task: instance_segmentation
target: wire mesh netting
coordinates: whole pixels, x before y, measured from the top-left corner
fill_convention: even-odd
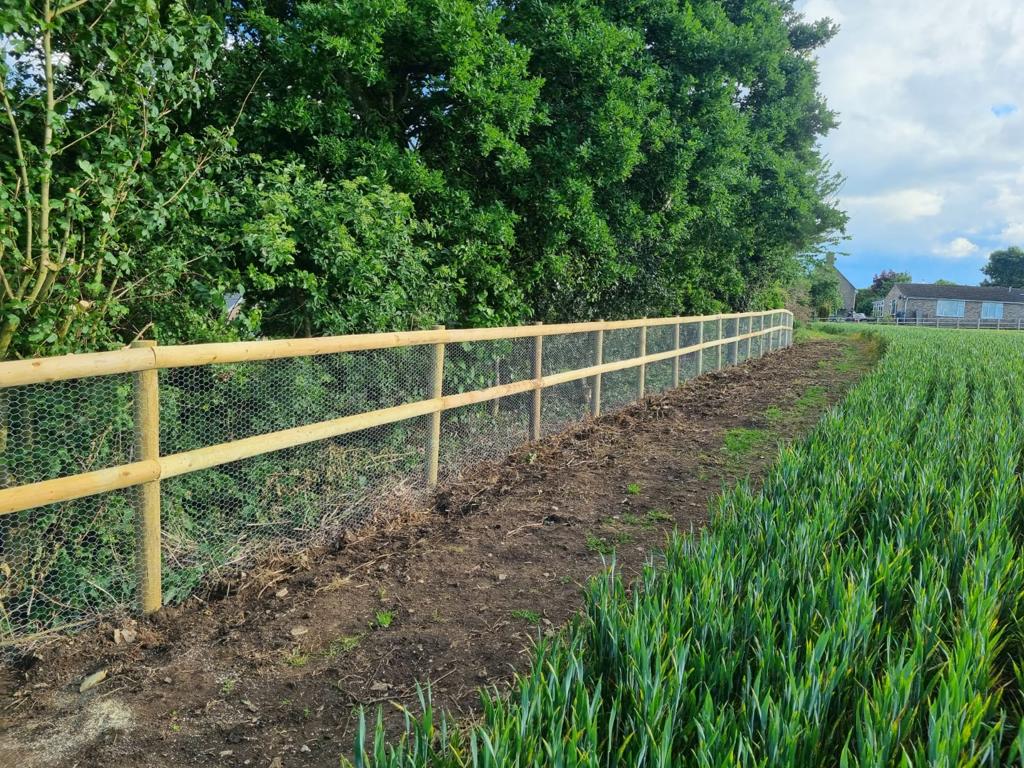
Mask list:
[[[220,570],[277,551],[325,543],[378,513],[404,509],[422,497],[432,417],[426,414],[165,479],[160,482],[163,601],[180,601]],[[424,400],[432,397],[435,346],[421,346],[162,370],[159,374],[160,454],[166,456]],[[139,488],[128,488],[0,516],[0,642],[19,641],[40,632],[69,626],[111,609],[130,609],[137,595],[136,547]],[[38,385],[0,388],[0,490],[136,462],[133,374],[117,374]],[[441,395],[452,396],[562,374],[693,345],[762,329],[759,318],[727,318],[648,327],[646,335],[637,328],[543,336],[538,372],[535,337],[445,344]],[[451,482],[482,460],[502,459],[530,440],[535,393],[529,390],[442,411],[439,450],[440,482]],[[758,336],[647,364],[643,372],[645,394],[662,392],[698,374],[740,362],[769,348]],[[594,411],[598,385],[590,375],[543,388],[538,433],[548,436],[578,422]],[[634,367],[601,374],[600,411],[609,414],[640,397],[640,368]],[[787,331],[776,335],[772,348],[788,345]],[[782,323],[782,315],[765,318],[764,327]]]

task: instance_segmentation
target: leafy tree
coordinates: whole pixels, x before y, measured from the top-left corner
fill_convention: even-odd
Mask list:
[[[909,273],[890,270],[884,270],[874,275],[871,286],[858,291],[855,310],[871,316],[873,309],[873,303],[878,300],[884,298],[895,284],[912,282],[913,278]]]
[[[681,312],[752,306],[799,272],[798,254],[813,252],[846,223],[833,198],[839,180],[818,153],[816,140],[836,122],[818,93],[813,51],[836,32],[831,24],[806,24],[784,0],[698,0],[683,7],[661,0],[632,3],[573,0],[479,3],[474,0],[421,0],[399,5],[360,0],[351,4],[262,2],[241,2],[228,19],[229,49],[215,106],[206,113],[218,126],[230,119],[241,96],[257,77],[262,97],[243,117],[236,131],[241,148],[270,160],[302,165],[332,186],[354,178],[409,196],[418,224],[410,239],[428,255],[427,267],[450,295],[440,322],[476,324]]]
[[[832,264],[827,261],[819,261],[810,270],[808,282],[808,295],[814,312],[820,317],[835,314],[843,304],[838,275]]]
[[[988,286],[1024,287],[1024,249],[1016,246],[1006,248],[992,252],[986,265],[982,267],[982,271],[987,277],[981,284]]]
[[[328,183],[299,163],[247,157],[236,160],[225,169],[225,178],[218,204],[191,218],[187,237],[191,252],[218,262],[225,281],[246,288],[242,324],[274,336],[336,335],[357,331],[377,331],[423,327],[454,314],[455,279],[434,267],[435,249],[421,238],[427,226],[417,218],[409,196],[362,178]]]
[[[220,92],[209,113],[219,126],[231,119],[251,83],[258,78],[261,97],[242,117],[236,132],[242,149],[267,159],[304,164],[310,177],[332,185],[363,177],[371,188],[406,194],[415,211],[408,237],[430,259],[424,266],[450,294],[447,314],[432,317],[434,321],[485,324],[516,322],[531,314],[515,274],[514,215],[492,189],[508,180],[510,174],[530,163],[520,139],[541,117],[534,106],[541,83],[526,71],[529,49],[508,39],[499,30],[501,15],[496,8],[470,0],[413,0],[403,3],[358,0],[343,4],[318,0],[307,3],[243,2],[228,20],[228,33],[234,43],[224,61]],[[401,312],[412,312],[418,299],[414,294]]]
[[[155,3],[117,0],[101,4],[39,0],[30,3],[4,2],[0,94],[7,129],[0,142],[0,358],[102,347],[142,329],[124,326],[132,305],[186,301],[181,288],[199,268],[180,255],[164,261],[148,248],[175,219],[204,204],[210,189],[203,182],[204,171],[226,148],[225,132],[212,130],[193,135],[176,130],[176,121],[210,93],[209,75],[220,43],[219,31],[209,18],[193,15],[182,2]]]
[[[890,270],[884,270],[874,276],[869,290],[873,293],[883,296],[888,293],[895,284],[912,282],[913,278],[909,273]]]
[[[122,343],[143,332],[165,340],[201,340],[242,335],[340,332],[439,323],[476,325],[774,306],[803,274],[803,260],[839,238],[846,220],[834,201],[840,179],[818,151],[818,139],[836,124],[819,90],[813,52],[836,34],[834,24],[805,22],[789,0],[550,0],[409,0],[405,3],[256,0],[204,5],[216,19],[191,12],[178,0],[160,4],[123,0],[103,4],[7,1],[2,82],[12,137],[0,139],[3,294],[0,356],[92,349]],[[242,290],[247,308],[234,326],[223,323],[223,293]]]

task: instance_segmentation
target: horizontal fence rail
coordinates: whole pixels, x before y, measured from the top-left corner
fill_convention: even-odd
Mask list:
[[[265,509],[297,497],[316,507],[318,495],[339,499],[337,514],[349,520],[356,502],[383,490],[383,477],[408,476],[417,463],[426,489],[437,484],[449,433],[459,452],[469,455],[481,432],[504,424],[502,450],[541,437],[544,424],[564,426],[579,418],[643,398],[648,393],[678,386],[689,369],[697,376],[792,344],[792,314],[783,309],[764,312],[474,329],[446,329],[319,338],[169,346],[140,341],[122,350],[0,363],[0,638],[56,623],[39,619],[40,606],[102,601],[123,603],[127,587],[144,613],[159,609],[167,589],[161,590],[162,549],[169,549],[178,582],[197,577],[204,538],[192,531],[212,527],[188,510],[203,507],[227,527],[242,525],[232,518],[232,505],[245,511],[240,538],[262,540],[252,530],[275,527]],[[316,457],[302,465],[265,463],[247,473],[228,471],[211,478],[210,489],[193,484],[170,491],[174,519],[161,521],[162,482],[315,443],[326,445],[327,463]],[[90,572],[84,596],[73,594],[63,601],[53,593],[69,591],[40,574],[60,568],[62,573]],[[108,527],[124,532],[134,531],[132,552],[104,539]],[[214,431],[258,431],[201,445],[206,423]],[[446,423],[446,414],[482,405],[490,410]],[[27,556],[18,542],[34,536],[33,549],[53,554]],[[337,414],[354,407],[349,400],[382,405],[389,400],[403,402]],[[105,494],[130,491],[133,498],[105,502]],[[356,434],[372,436],[362,443],[331,442]],[[309,509],[300,527],[316,528],[315,510]],[[215,487],[222,484],[231,503],[218,504]],[[328,418],[305,418],[321,407],[336,414]],[[101,571],[118,569],[117,588]],[[278,429],[260,429],[262,424],[301,422]],[[23,483],[22,476],[53,475]],[[122,575],[131,559],[134,577]],[[96,558],[85,568],[75,559]],[[82,510],[94,519],[80,523]]]
[[[855,320],[842,317],[829,317],[824,322],[854,323],[859,324],[905,326],[971,330],[1024,330],[1024,319],[1019,318],[1014,320],[954,318],[946,317],[921,317],[899,318],[888,316],[877,316]]]

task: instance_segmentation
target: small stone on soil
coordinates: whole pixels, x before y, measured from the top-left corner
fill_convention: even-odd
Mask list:
[[[107,669],[102,669],[85,677],[82,681],[79,688],[80,694],[94,687],[105,680],[107,676]]]

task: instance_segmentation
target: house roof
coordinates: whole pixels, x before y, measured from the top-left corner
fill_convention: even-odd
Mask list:
[[[842,283],[844,283],[849,290],[855,291],[857,290],[851,281],[840,271],[832,265],[835,272]]]
[[[951,285],[933,284],[900,283],[895,286],[902,295],[908,298],[927,299],[946,299],[997,302],[1024,303],[1024,289],[1013,287]]]

